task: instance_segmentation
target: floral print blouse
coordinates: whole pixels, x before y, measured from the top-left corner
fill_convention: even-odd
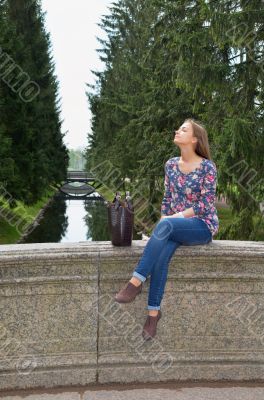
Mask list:
[[[214,236],[217,232],[219,227],[219,222],[215,205],[217,177],[217,171],[214,162],[205,158],[204,157],[199,167],[189,173],[182,173],[178,164],[180,157],[172,157],[165,164],[165,178],[164,183],[165,191],[161,206],[161,215],[171,215],[189,208],[193,207],[195,217],[202,219],[207,225]]]

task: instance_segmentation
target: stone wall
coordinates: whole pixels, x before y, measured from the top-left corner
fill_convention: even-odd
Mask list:
[[[131,247],[115,247],[109,242],[87,242],[56,244],[21,244],[0,246],[0,390],[20,388],[54,387],[116,382],[140,382],[202,380],[264,380],[264,242],[220,241],[215,240],[211,244],[200,246],[183,246],[178,249],[171,260],[168,279],[162,305],[162,316],[155,339],[149,342],[143,342],[141,334],[147,313],[147,303],[149,280],[145,282],[143,290],[133,303],[121,305],[113,301],[114,294],[128,281],[146,245],[146,241],[134,241]]]

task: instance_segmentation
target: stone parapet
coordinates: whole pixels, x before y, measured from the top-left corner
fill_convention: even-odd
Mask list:
[[[0,247],[0,390],[46,387],[45,388],[103,383],[154,382],[197,380],[205,381],[264,380],[264,242],[217,241],[201,246],[181,246],[175,253],[170,263],[168,279],[162,303],[162,317],[158,325],[157,335],[153,341],[143,342],[141,332],[147,313],[149,278],[144,284],[143,290],[133,303],[121,305],[113,301],[114,294],[127,282],[142,254],[146,241],[133,240],[131,247],[115,247],[109,242],[96,242],[28,244],[6,245]]]

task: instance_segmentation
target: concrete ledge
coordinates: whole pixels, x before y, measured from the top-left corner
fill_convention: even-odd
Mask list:
[[[264,379],[264,242],[218,241],[202,246],[181,246],[171,260],[168,279],[162,305],[163,316],[159,323],[156,339],[145,344],[141,339],[141,332],[147,313],[146,309],[149,283],[149,279],[145,282],[142,294],[131,304],[121,305],[113,301],[114,294],[128,280],[144,249],[147,241],[133,241],[132,247],[113,247],[111,242],[87,242],[55,244],[24,244],[0,246],[0,390],[32,388],[46,388],[97,383],[157,382],[196,380],[251,381]]]

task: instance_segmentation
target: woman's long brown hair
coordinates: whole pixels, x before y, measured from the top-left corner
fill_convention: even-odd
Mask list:
[[[196,154],[204,158],[211,160],[210,148],[209,147],[208,136],[207,132],[205,128],[200,122],[195,120],[191,118],[189,118],[184,121],[191,123],[193,130],[193,134],[197,139],[197,141],[195,149]]]

